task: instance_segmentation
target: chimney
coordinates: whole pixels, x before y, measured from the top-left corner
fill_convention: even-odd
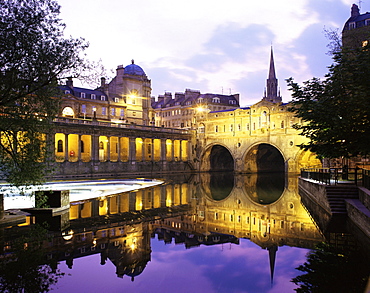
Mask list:
[[[123,65],[119,65],[116,70],[116,76],[123,76],[124,72],[124,68]]]
[[[351,18],[354,18],[360,15],[359,7],[355,4],[353,4],[351,10]]]
[[[106,78],[105,77],[101,77],[101,86],[103,89],[106,83]]]
[[[169,92],[165,92],[164,97],[164,103],[167,104],[172,98],[172,93]]]
[[[73,88],[73,81],[72,77],[68,77],[66,83],[67,86],[71,88]]]

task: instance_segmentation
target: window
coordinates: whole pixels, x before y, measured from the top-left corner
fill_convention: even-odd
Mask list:
[[[212,99],[212,102],[215,103],[220,103],[220,98],[216,97]]]
[[[120,116],[123,117],[124,117],[124,109],[120,109]]]
[[[235,100],[229,100],[229,104],[233,105],[237,103],[236,102]]]
[[[86,152],[83,150],[85,149],[84,145],[84,141],[80,141],[80,152],[82,153]]]
[[[349,22],[349,29],[354,29],[355,27],[355,22],[351,22],[350,24]]]
[[[65,94],[70,94],[70,91],[69,90],[65,90]]]
[[[119,102],[119,98],[115,97],[114,100],[114,102],[118,103]]]
[[[111,115],[114,116],[116,115],[116,109],[115,108],[111,108]]]
[[[106,99],[106,98],[103,94],[101,97],[102,102],[103,101],[107,100]]]
[[[281,121],[281,127],[283,130],[284,126],[284,121]]]
[[[96,99],[96,95],[95,94],[91,94],[91,99],[95,100]]]
[[[81,107],[81,112],[84,114],[86,114],[86,105],[83,104]]]
[[[218,125],[216,125],[215,128],[215,132],[218,132]]]
[[[204,99],[202,98],[198,98],[198,103],[203,103],[204,101]]]
[[[102,115],[106,115],[107,113],[107,108],[106,107],[102,107]]]
[[[81,98],[85,98],[86,96],[87,95],[83,92],[81,92]]]

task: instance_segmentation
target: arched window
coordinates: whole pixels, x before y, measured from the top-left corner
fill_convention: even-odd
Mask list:
[[[72,108],[70,107],[65,107],[62,112],[62,115],[65,116],[69,116],[74,117],[74,112]]]
[[[57,152],[63,152],[63,141],[62,140],[58,140],[57,145]]]

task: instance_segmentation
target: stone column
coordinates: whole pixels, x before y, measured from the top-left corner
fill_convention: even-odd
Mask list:
[[[68,134],[64,134],[65,136],[65,161],[69,161],[69,153],[68,155],[69,151],[68,136]]]
[[[78,152],[77,154],[78,158],[78,162],[80,162],[82,158],[81,147],[81,136],[79,133],[78,138],[78,147],[77,152]]]
[[[134,163],[136,162],[136,142],[134,137],[129,137],[129,162]]]
[[[160,160],[162,161],[166,161],[166,140],[167,139],[163,138],[159,141],[161,142],[161,147]]]
[[[112,137],[107,136],[107,157],[106,161],[110,161],[111,155],[110,156],[111,152],[111,148],[110,139]]]
[[[92,162],[98,162],[99,160],[99,135],[95,134],[94,134],[90,137],[92,137]]]

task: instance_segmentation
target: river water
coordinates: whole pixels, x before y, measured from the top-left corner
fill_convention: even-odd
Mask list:
[[[0,236],[3,253],[0,257],[0,291],[11,292],[44,292],[51,290],[55,292],[260,292],[294,292],[298,287],[307,288],[306,292],[363,292],[369,272],[368,263],[355,238],[340,227],[335,231],[320,231],[313,218],[302,204],[297,185],[297,177],[282,174],[238,175],[224,173],[204,174],[160,178],[166,183],[142,189],[127,191],[72,202],[68,212],[52,217],[43,216],[29,218],[30,223],[47,224],[47,230],[34,225],[2,228]]]

